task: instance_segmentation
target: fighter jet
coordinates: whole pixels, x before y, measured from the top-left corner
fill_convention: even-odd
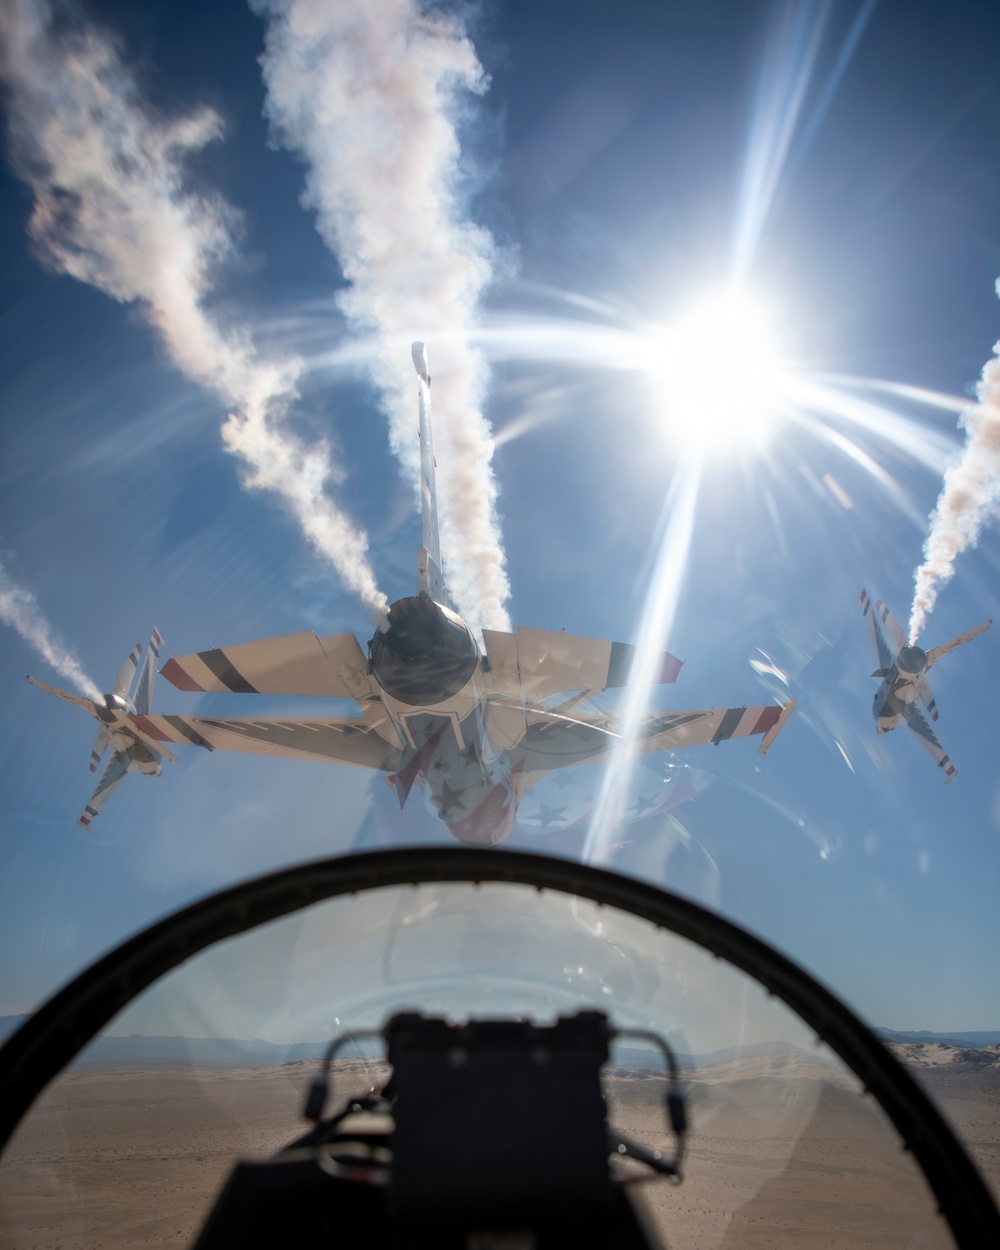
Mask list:
[[[909,644],[901,627],[881,599],[872,604],[863,586],[858,599],[868,626],[879,667],[871,675],[883,679],[873,701],[873,713],[878,734],[888,733],[904,722],[911,728],[945,774],[945,785],[953,780],[958,773],[917,703],[923,703],[933,720],[938,720],[938,710],[927,674],[932,666],[944,656],[976,637],[992,625],[992,620],[948,642],[927,651],[916,645]]]
[[[456,839],[469,845],[492,846],[510,835],[519,798],[551,770],[606,759],[623,740],[636,752],[670,750],[744,736],[761,735],[760,754],[768,750],[795,707],[794,699],[779,705],[649,713],[627,728],[619,714],[586,709],[597,692],[626,685],[636,653],[630,645],[535,629],[483,630],[481,644],[449,601],[441,566],[431,421],[431,381],[423,342],[411,348],[418,381],[422,546],[418,554],[416,594],[394,601],[364,652],[352,632],[320,637],[309,631],[172,658],[160,672],[181,690],[353,698],[362,715],[338,718],[213,718],[150,714],[151,667],[160,639],[155,632],[134,703],[128,700],[127,684],[136,649],[105,706],[35,683],[91,712],[101,723],[94,752],[108,743],[116,750],[80,823],[87,825],[129,768],[158,775],[161,757],[175,760],[165,743],[353,765],[384,772],[402,807],[418,780],[436,814]],[[653,683],[675,682],[682,661],[664,651],[655,656]]]
[[[352,698],[362,715],[343,718],[271,718],[233,719],[137,714],[130,720],[147,739],[289,758],[331,761],[383,771],[402,807],[418,780],[437,816],[456,839],[470,845],[494,845],[510,834],[520,796],[551,770],[607,759],[627,731],[619,714],[584,709],[597,692],[627,684],[636,649],[629,645],[534,629],[483,630],[481,644],[450,603],[441,567],[431,420],[431,381],[423,342],[411,348],[416,371],[419,421],[422,546],[418,554],[416,594],[395,601],[364,651],[352,632],[320,637],[309,631],[172,658],[160,670],[178,689],[201,692],[238,692]],[[674,749],[751,735],[762,736],[761,754],[769,748],[796,705],[790,701],[780,705],[650,713],[628,730],[629,747],[640,753]],[[666,652],[658,654],[653,682],[674,682],[682,662]]]
[[[129,694],[139,668],[141,645],[136,644],[119,673],[112,691],[104,696],[104,704],[55,688],[30,676],[26,679],[34,685],[89,712],[99,722],[90,758],[90,771],[95,772],[109,746],[112,754],[77,824],[87,829],[128,771],[134,771],[153,776],[161,775],[161,762],[164,757],[175,763],[177,759],[162,743],[149,735],[139,722],[150,712],[153,687],[162,639],[154,627],[134,693]]]

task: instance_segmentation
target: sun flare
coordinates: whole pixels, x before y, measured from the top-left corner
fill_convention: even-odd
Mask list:
[[[779,356],[767,307],[744,291],[727,290],[700,300],[669,325],[659,326],[649,334],[650,371],[671,440],[711,455],[765,444],[781,414],[789,375]]]

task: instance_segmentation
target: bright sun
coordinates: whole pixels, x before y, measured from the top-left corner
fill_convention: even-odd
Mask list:
[[[778,356],[767,310],[745,291],[727,290],[697,302],[670,325],[657,327],[649,333],[649,368],[667,419],[669,436],[686,447],[714,455],[764,444],[781,414],[788,375]]]

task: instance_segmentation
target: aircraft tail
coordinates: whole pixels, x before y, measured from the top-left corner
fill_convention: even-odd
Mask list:
[[[131,688],[138,666],[141,649],[141,644],[137,643],[132,650],[116,679],[113,688],[113,693],[124,702],[128,701]]]
[[[927,670],[931,668],[933,664],[954,650],[981,634],[993,624],[991,619],[980,626],[937,647],[932,648],[927,651]]]
[[[150,714],[153,688],[161,648],[163,641],[154,625],[132,704],[136,714],[145,715]]]
[[[430,388],[431,384],[425,343],[413,342],[411,350],[412,358],[418,377],[421,515],[422,523],[422,546],[418,554],[417,592],[426,594],[436,601],[448,606],[448,598],[441,567],[440,541],[439,537],[436,488],[436,461],[434,455],[431,416]]]

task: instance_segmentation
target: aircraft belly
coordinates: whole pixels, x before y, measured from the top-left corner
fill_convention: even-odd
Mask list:
[[[457,840],[470,845],[494,845],[506,837],[512,826],[516,810],[516,804],[513,787],[509,779],[504,779],[491,784],[482,780],[480,785],[468,794],[466,809],[460,812],[449,806],[447,810],[437,809],[443,822]],[[433,794],[430,801],[436,802]]]
[[[499,752],[509,750],[522,739],[527,731],[527,719],[525,709],[521,703],[492,701],[486,705],[485,717],[487,733]]]
[[[437,722],[444,720],[450,722],[460,746],[465,746],[466,725],[473,719],[473,715],[484,702],[484,692],[474,675],[460,691],[440,703],[421,706],[408,705],[382,690],[383,703],[402,739],[412,747],[420,747],[420,726],[430,717]]]

